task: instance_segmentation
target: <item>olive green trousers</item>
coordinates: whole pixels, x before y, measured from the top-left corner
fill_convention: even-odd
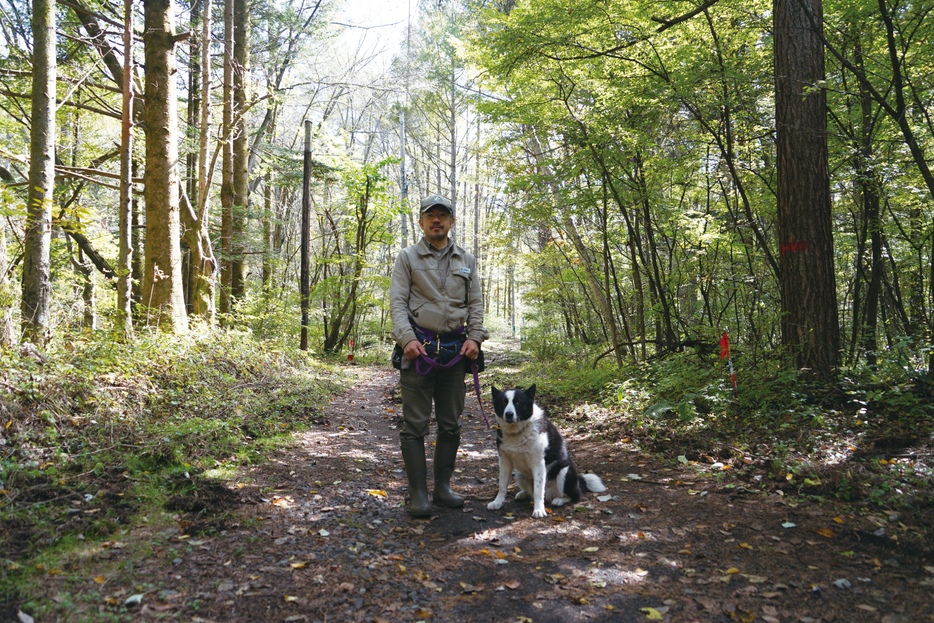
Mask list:
[[[458,420],[464,409],[466,389],[464,384],[465,374],[463,366],[456,366],[448,370],[433,370],[427,375],[420,375],[414,368],[401,370],[400,382],[404,424],[399,436],[402,441],[421,439],[428,434],[433,403],[438,429],[438,436],[460,436],[461,428]]]

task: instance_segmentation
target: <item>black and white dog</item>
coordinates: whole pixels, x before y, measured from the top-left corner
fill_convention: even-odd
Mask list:
[[[493,386],[492,393],[497,423],[497,447],[499,455],[499,489],[497,497],[487,505],[490,510],[499,510],[505,501],[509,479],[514,471],[520,491],[516,496],[517,500],[532,498],[534,506],[532,516],[536,518],[546,517],[545,498],[550,498],[552,506],[560,506],[580,500],[582,492],[602,492],[606,489],[599,477],[593,474],[578,475],[560,433],[534,401],[536,385],[527,388],[501,391]]]

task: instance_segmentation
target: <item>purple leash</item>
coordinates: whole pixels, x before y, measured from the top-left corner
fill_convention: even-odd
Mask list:
[[[459,354],[446,364],[442,364],[435,360],[421,354],[416,361],[416,371],[421,375],[426,375],[430,372],[432,368],[439,369],[447,369],[451,367],[462,359],[463,355]],[[482,397],[479,379],[479,372],[478,365],[475,363],[471,365],[474,381],[474,386],[481,412],[487,428],[490,428],[490,424],[485,412],[482,402]],[[432,335],[430,331],[421,330],[427,335]],[[427,366],[422,366],[423,361]],[[433,341],[433,338],[427,341]],[[433,335],[437,337],[437,333]]]

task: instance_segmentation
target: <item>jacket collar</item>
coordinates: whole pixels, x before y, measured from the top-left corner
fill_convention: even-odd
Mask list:
[[[423,236],[416,245],[419,255],[425,256],[430,255],[433,253],[431,246],[427,239]],[[449,238],[448,241],[448,246],[453,247],[450,252],[453,255],[462,255],[464,251],[460,246],[456,244]],[[446,248],[442,251],[447,251],[447,246]]]

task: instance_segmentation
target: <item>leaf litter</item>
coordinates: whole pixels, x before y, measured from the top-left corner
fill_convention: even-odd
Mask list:
[[[705,477],[691,461],[635,453],[630,445],[606,445],[579,435],[564,436],[580,472],[597,472],[609,489],[604,496],[587,495],[574,507],[549,507],[549,517],[533,520],[529,503],[514,501],[514,487],[501,511],[487,511],[486,504],[496,495],[497,463],[493,433],[485,428],[476,405],[468,401],[454,486],[467,501],[463,509],[435,508],[429,519],[411,520],[404,510],[407,485],[398,449],[397,372],[374,368],[363,373],[356,389],[334,397],[325,423],[302,434],[268,464],[243,467],[229,486],[238,501],[207,538],[191,538],[183,526],[139,527],[118,535],[125,548],[105,548],[88,562],[99,566],[84,577],[102,596],[100,603],[78,606],[74,614],[129,609],[131,617],[146,611],[192,621],[497,621],[545,623],[617,617],[623,620],[704,622],[716,617],[730,621],[872,623],[933,620],[934,557],[914,529],[882,516],[871,521],[846,506],[815,503],[765,491],[740,495],[720,481]],[[133,572],[113,572],[141,541],[151,544],[152,554],[129,565]],[[53,599],[61,575],[44,572],[46,592],[34,599]],[[151,591],[141,593],[133,588],[158,579]]]

